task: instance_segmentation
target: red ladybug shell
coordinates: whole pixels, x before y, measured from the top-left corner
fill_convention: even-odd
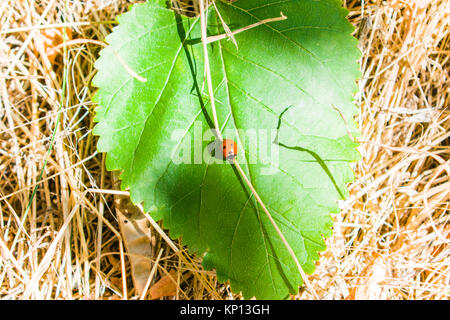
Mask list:
[[[223,147],[223,155],[225,159],[229,160],[233,160],[237,155],[237,146],[236,142],[230,139],[227,139],[223,140],[222,149]]]

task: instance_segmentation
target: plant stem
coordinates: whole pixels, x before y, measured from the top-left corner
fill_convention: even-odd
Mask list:
[[[219,139],[223,142],[223,139],[219,128],[215,106],[214,94],[212,85],[209,61],[207,46],[208,42],[216,41],[227,37],[226,34],[208,38],[207,35],[207,26],[205,12],[204,0],[199,0],[201,28],[201,35],[204,53],[204,59],[206,78],[213,116],[215,130]],[[306,286],[310,291],[314,298],[320,299],[312,286],[308,280],[293,250],[269,212],[253,186],[242,169],[236,158],[233,158],[233,163],[237,168],[266,214],[288,251],[292,258],[295,262],[301,276]],[[233,34],[239,33],[260,25],[267,22],[283,20],[288,19],[281,13],[281,17],[263,20],[256,23],[240,29],[234,32]]]
[[[282,232],[279,228],[277,224],[267,209],[265,205],[253,186],[249,180],[235,157],[233,160],[233,163],[236,167],[240,173],[251,190],[253,194],[263,209],[263,210],[281,239],[295,263],[296,263],[298,270],[306,286],[310,291],[314,298],[319,299],[321,298],[317,294],[307,278],[307,276],[303,270],[293,250],[284,236]]]
[[[217,35],[208,37],[207,39],[207,43],[211,43],[220,40],[224,39],[228,37],[232,37],[237,34],[253,28],[263,24],[265,24],[269,22],[273,22],[278,21],[285,20],[287,19],[286,15],[285,17],[281,11],[280,13],[280,17],[270,18],[259,21],[255,23],[242,28],[238,29],[234,31],[227,32],[224,34]]]
[[[218,138],[223,142],[223,139],[219,127],[218,122],[215,105],[215,99],[214,99],[212,83],[209,64],[209,60],[207,46],[207,29],[206,18],[205,13],[204,0],[200,0],[199,3],[200,12],[201,28],[201,35],[204,53],[204,63],[207,83],[211,106],[213,115],[213,119],[216,133]]]

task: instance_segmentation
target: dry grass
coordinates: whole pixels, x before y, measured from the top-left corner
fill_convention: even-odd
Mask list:
[[[95,152],[96,138],[91,135],[93,120],[92,88],[90,83],[95,72],[93,65],[105,36],[111,31],[115,17],[126,10],[132,0],[73,0],[66,6],[65,1],[47,0],[3,0],[0,5],[0,297],[7,299],[133,299],[140,298],[131,278],[130,262],[124,249],[115,207],[120,195],[112,194],[115,187],[112,175],[103,166],[104,156]],[[450,132],[449,40],[450,6],[447,0],[417,1],[346,1],[352,23],[356,26],[363,57],[361,63],[363,73],[357,98],[361,111],[359,121],[362,133],[360,150],[363,158],[355,165],[356,181],[350,187],[351,197],[341,204],[342,212],[335,216],[335,233],[328,241],[328,246],[310,279],[318,294],[327,299],[448,299],[450,295],[449,268]],[[153,270],[153,283],[172,269],[177,269],[177,299],[233,299],[241,296],[231,294],[227,285],[218,284],[213,272],[202,271],[199,258],[189,256],[179,244],[163,238],[156,225],[149,221],[151,252],[146,258]],[[63,26],[70,28],[73,39],[66,52],[62,49],[56,57],[46,54],[41,40],[49,35],[44,31]],[[302,289],[295,298],[310,299],[310,294]],[[53,148],[49,148],[53,136]]]

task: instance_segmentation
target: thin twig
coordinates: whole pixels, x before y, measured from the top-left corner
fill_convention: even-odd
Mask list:
[[[280,17],[270,18],[259,21],[255,23],[239,29],[231,32],[231,34],[227,32],[227,33],[219,35],[211,36],[207,38],[206,43],[210,43],[224,39],[245,31],[259,26],[266,23],[279,21],[286,20],[287,18],[281,11],[280,13]]]
[[[213,116],[214,125],[217,137],[222,141],[223,139],[219,127],[216,111],[211,76],[209,63],[209,59],[207,45],[207,26],[205,13],[204,0],[200,0],[199,3],[200,12],[201,28],[201,35],[203,47],[204,55],[204,66],[205,70],[208,89]]]
[[[113,51],[114,55],[118,58],[119,62],[120,62],[127,72],[129,74],[136,79],[141,82],[147,82],[147,79],[142,77],[129,66],[128,65],[125,60],[121,57],[119,53],[114,50]]]
[[[238,45],[233,33],[223,19],[216,5],[214,0],[212,2],[212,3],[219,18],[227,36],[228,37],[231,39],[236,48],[237,49],[238,49]]]
[[[233,162],[236,166],[254,195],[262,207],[284,244],[296,264],[300,274],[307,287],[316,299],[320,299],[312,286],[308,280],[294,252],[285,238],[282,232],[279,228],[256,191],[238,163],[236,158],[234,158]],[[206,30],[206,22],[204,4],[204,0],[200,0],[200,13],[203,49],[204,51],[205,69],[209,93],[214,120],[215,129],[217,133],[218,138],[223,141],[220,131],[217,119],[214,101],[214,95],[212,85],[209,62],[207,47],[208,40]],[[240,29],[234,32],[234,34],[245,31],[265,23],[288,19],[280,12],[281,17],[277,18],[272,18],[263,20],[256,23]],[[226,34],[208,38],[210,43],[213,37],[215,42],[228,36]]]
[[[146,297],[148,289],[156,271],[159,261],[164,250],[165,249],[161,248],[159,253],[154,264],[146,283],[143,291],[140,297],[140,300],[142,300]]]
[[[299,272],[306,286],[314,297],[314,298],[319,300],[320,298],[307,278],[306,274],[303,270],[293,250],[284,236],[282,232],[279,228],[277,224],[271,215],[260,197],[242,169],[236,157],[233,159],[233,163],[236,167],[242,176],[249,187],[268,218],[284,244],[292,258],[295,262],[297,266]]]
[[[33,30],[38,30],[53,29],[67,27],[71,27],[69,28],[84,26],[104,24],[117,24],[117,21],[94,21],[78,22],[62,23],[58,23],[43,25],[30,26],[18,28],[9,29],[0,31],[0,35],[7,34],[17,33],[30,31]]]

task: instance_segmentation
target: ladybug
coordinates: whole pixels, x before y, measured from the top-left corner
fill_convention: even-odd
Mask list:
[[[237,155],[237,146],[236,142],[231,139],[224,139],[222,145],[223,153],[223,157],[227,160],[232,161]]]

